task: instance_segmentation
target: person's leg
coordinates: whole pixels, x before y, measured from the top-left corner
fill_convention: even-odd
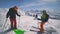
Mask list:
[[[17,28],[16,17],[14,20],[14,29],[18,29]]]
[[[10,18],[11,25],[11,29],[13,29],[13,20],[14,19]]]
[[[40,26],[41,28],[40,27],[41,32],[44,32],[44,27],[43,27],[45,23],[43,22],[42,21]]]

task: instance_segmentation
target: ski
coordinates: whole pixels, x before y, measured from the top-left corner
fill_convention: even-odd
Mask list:
[[[40,32],[39,31],[31,29],[30,30],[31,31],[36,32]]]
[[[40,29],[40,28],[32,26],[33,28]]]

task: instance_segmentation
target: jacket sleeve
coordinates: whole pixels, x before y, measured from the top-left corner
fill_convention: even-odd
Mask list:
[[[7,13],[6,18],[8,18],[10,14],[11,9],[11,7]]]
[[[9,12],[8,10],[6,17],[7,19],[9,16]]]
[[[16,10],[16,12],[17,16],[21,17],[20,16],[17,12]]]

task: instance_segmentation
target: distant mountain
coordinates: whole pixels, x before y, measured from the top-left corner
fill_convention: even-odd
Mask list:
[[[36,15],[37,14],[39,16],[43,15],[42,14],[42,10],[31,10],[24,12],[27,14],[25,15],[33,16],[31,15]],[[60,13],[58,12],[55,13],[53,10],[53,12],[49,11],[45,11],[48,13],[46,14],[50,14],[48,15],[54,19],[59,19],[60,21]]]

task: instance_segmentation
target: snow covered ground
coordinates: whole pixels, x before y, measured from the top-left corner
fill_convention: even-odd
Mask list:
[[[37,27],[41,28],[39,26],[40,24],[38,23],[42,22],[38,20],[34,20],[34,17],[33,16],[29,16],[25,15],[25,12],[21,10],[18,10],[21,12],[18,14],[21,14],[20,20],[18,16],[17,16],[16,20],[17,18],[17,27],[18,29],[22,29],[26,31],[24,34],[39,34],[39,32],[35,32],[29,31],[30,29],[39,30],[32,27],[33,26],[39,28]],[[42,34],[60,34],[60,20],[50,19],[49,20],[46,24],[45,22],[44,28],[46,31],[47,32]],[[1,32],[7,30],[10,28],[10,23],[9,18],[7,21],[5,25],[4,30],[2,27],[5,22],[6,17],[5,19],[6,15],[6,14],[8,10],[9,9],[2,9],[4,8],[1,9],[0,7],[0,34],[3,34],[1,33],[6,34],[15,34],[15,32],[14,31],[10,31],[6,33]],[[41,33],[40,32],[40,34],[41,34]]]

